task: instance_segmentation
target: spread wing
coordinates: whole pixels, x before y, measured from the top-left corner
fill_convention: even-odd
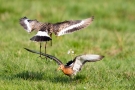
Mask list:
[[[27,49],[29,48],[23,48],[30,52],[43,55],[44,56],[53,60],[59,65],[63,64],[61,61],[54,56],[47,54],[41,52],[41,53],[33,50]]]
[[[81,55],[74,58],[74,62],[73,69],[75,72],[76,73],[81,70],[81,67],[87,62],[95,62],[101,60],[103,57],[104,59],[104,56],[92,54],[88,54],[84,55]]]
[[[35,24],[36,24],[37,21],[35,20],[30,20],[26,17],[24,17],[20,19],[20,24],[26,31],[30,33],[33,29]]]
[[[83,20],[74,20],[66,21],[54,24],[54,28],[56,32],[57,36],[62,36],[60,35],[68,34],[81,29],[86,27],[91,24],[94,18],[94,16],[90,17],[92,18],[88,18]]]
[[[30,20],[26,17],[24,17],[20,19],[20,25],[28,32],[32,32],[33,30],[37,30],[38,31],[36,35],[31,38],[30,39],[30,40],[40,42],[44,41],[48,41],[51,40],[50,36],[49,36],[47,31],[48,27],[47,29],[48,23],[43,23],[39,22],[36,20]]]

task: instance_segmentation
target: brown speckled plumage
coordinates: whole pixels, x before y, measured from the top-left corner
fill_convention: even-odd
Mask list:
[[[29,32],[32,32],[34,30],[45,32],[49,35],[53,33],[57,36],[60,36],[66,34],[71,33],[75,31],[80,30],[83,28],[88,27],[86,26],[90,25],[94,18],[94,17],[89,18],[82,20],[72,20],[60,22],[54,24],[50,23],[43,23],[36,20],[30,20],[26,17],[22,18],[21,17],[20,22],[21,26],[23,26],[25,30],[26,29],[28,32],[28,27],[30,27]],[[35,36],[37,36],[36,34]],[[44,41],[46,41],[45,39]]]
[[[30,33],[31,32],[35,30],[37,31],[37,34],[31,38],[29,39],[32,41],[40,42],[48,41],[52,40],[52,33],[53,33],[57,36],[59,36],[71,33],[82,29],[86,27],[91,24],[94,18],[94,16],[91,17],[86,19],[80,20],[70,20],[56,23],[52,24],[53,23],[46,23],[40,22],[36,20],[30,20],[26,17],[21,18],[20,20],[20,24],[26,31]],[[40,44],[40,52],[41,50],[41,43]],[[45,47],[46,49],[46,45],[45,43]]]

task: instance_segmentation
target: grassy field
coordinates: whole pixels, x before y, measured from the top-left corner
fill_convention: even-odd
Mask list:
[[[135,25],[135,5],[134,0],[90,0],[68,0],[70,1],[64,0],[45,0],[38,1],[40,0],[0,0],[0,90],[134,90],[135,88]],[[101,61],[93,63],[87,63],[77,75],[73,80],[66,76],[60,71],[56,71],[58,65],[54,62],[48,59],[48,60],[38,58],[38,55],[34,54],[28,52],[23,49],[24,47],[39,51],[39,43],[33,42],[29,40],[36,32],[29,34],[19,25],[19,19],[23,17],[26,16],[31,19],[36,19],[43,22],[51,22],[53,23],[62,21],[67,20],[84,19],[89,17],[94,16],[95,18],[92,24],[88,27],[80,31],[67,35],[59,37],[53,36],[53,44],[51,47],[49,42],[47,48],[47,53],[55,56],[62,60],[65,63],[72,58],[77,55],[89,53],[100,54],[106,57]],[[74,55],[66,54],[71,48],[75,53]]]

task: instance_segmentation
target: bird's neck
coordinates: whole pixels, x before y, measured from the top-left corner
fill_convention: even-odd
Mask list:
[[[60,69],[63,71],[65,68],[66,67],[62,64],[61,66],[60,64]]]

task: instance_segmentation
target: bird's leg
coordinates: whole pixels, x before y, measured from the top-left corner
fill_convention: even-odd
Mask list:
[[[41,43],[40,41],[40,55],[37,57],[40,58],[38,57],[42,58],[41,55],[41,46],[42,48]]]
[[[50,35],[51,39],[52,39],[52,32]],[[51,47],[52,45],[52,40],[51,41]]]
[[[41,57],[41,49],[42,45],[41,47],[41,41],[40,43],[40,56],[38,57]]]
[[[41,48],[42,46],[40,41],[40,56],[38,56],[42,59],[45,59],[43,58],[42,57],[41,52]],[[46,53],[46,48],[47,40],[45,43],[45,55]],[[47,57],[45,57],[46,59],[47,61]]]
[[[47,40],[45,43],[45,53],[46,55],[46,50]],[[47,57],[45,57],[46,59],[47,61]]]
[[[42,46],[40,41],[40,56],[39,57],[43,59],[41,55],[41,48]],[[46,50],[47,40],[45,43],[45,53],[46,55]],[[47,57],[45,57],[46,59],[47,61]]]
[[[47,40],[45,43],[45,53],[46,55],[46,50]]]

